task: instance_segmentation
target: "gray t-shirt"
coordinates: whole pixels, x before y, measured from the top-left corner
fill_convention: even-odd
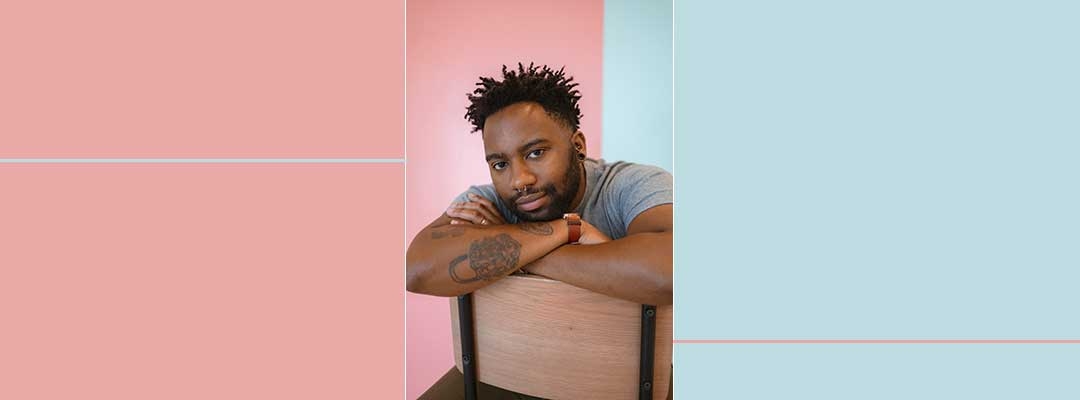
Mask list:
[[[584,163],[586,178],[585,194],[576,212],[586,221],[593,225],[613,239],[618,239],[626,236],[629,225],[641,212],[658,205],[673,203],[673,176],[665,170],[657,167],[620,161],[608,164],[602,160],[586,159]],[[456,198],[455,202],[468,201],[467,193],[472,193],[485,197],[496,205],[505,220],[509,223],[520,223],[518,219],[506,206],[497,195],[492,184],[472,186]]]

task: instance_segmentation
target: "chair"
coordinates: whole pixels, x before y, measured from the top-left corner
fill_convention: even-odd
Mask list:
[[[557,281],[533,275],[511,275],[473,293],[450,299],[456,367],[464,374],[467,399],[475,399],[475,382],[479,381],[516,392],[551,399],[665,399],[668,390],[672,355],[672,306],[645,306],[603,295]]]

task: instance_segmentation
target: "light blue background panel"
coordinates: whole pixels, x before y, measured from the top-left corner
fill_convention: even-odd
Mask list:
[[[603,143],[602,156],[609,161],[622,160],[650,164],[672,171],[672,2],[668,0],[611,0],[604,3],[603,121]]]
[[[1080,338],[1080,100],[1079,3],[1063,2],[793,2],[679,2],[676,9],[676,126],[677,214],[676,273],[676,338]]]
[[[1080,345],[1009,345],[987,344],[941,345],[937,344],[865,345],[759,345],[717,345],[682,344],[674,346],[678,356],[675,368],[676,376],[673,397],[679,399],[733,399],[746,400],[769,399],[892,400],[1020,399],[1061,400],[1080,398],[1080,383],[1076,378],[1080,372]]]
[[[676,170],[675,331],[676,339],[1080,339],[1080,96],[1080,3],[1063,1],[926,1],[892,2],[824,1],[719,2],[680,0],[674,6]],[[682,398],[1078,398],[1080,344],[997,344],[873,345],[677,344],[675,394]]]

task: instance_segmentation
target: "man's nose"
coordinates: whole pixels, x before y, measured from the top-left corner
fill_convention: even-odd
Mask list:
[[[519,191],[528,186],[534,186],[536,183],[536,176],[531,171],[531,170],[525,167],[516,167],[514,173],[514,179],[512,183],[513,189]]]

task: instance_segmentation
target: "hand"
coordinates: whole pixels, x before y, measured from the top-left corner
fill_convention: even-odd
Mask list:
[[[582,233],[578,244],[585,245],[597,244],[612,241],[609,237],[593,225],[582,219],[581,224]],[[557,266],[546,262],[544,257],[520,268],[527,273],[546,277],[552,279],[548,271],[552,268],[558,268]]]
[[[542,276],[549,279],[552,278],[546,275],[546,270],[543,263],[537,262],[533,262],[522,267],[519,271],[524,273],[533,275]]]
[[[453,203],[446,211],[446,215],[452,218],[451,224],[499,225],[506,223],[501,214],[493,203],[484,197],[468,193],[470,201]]]
[[[612,241],[609,237],[597,228],[583,219],[581,221],[581,236],[579,239],[579,243],[585,245],[602,243]]]

